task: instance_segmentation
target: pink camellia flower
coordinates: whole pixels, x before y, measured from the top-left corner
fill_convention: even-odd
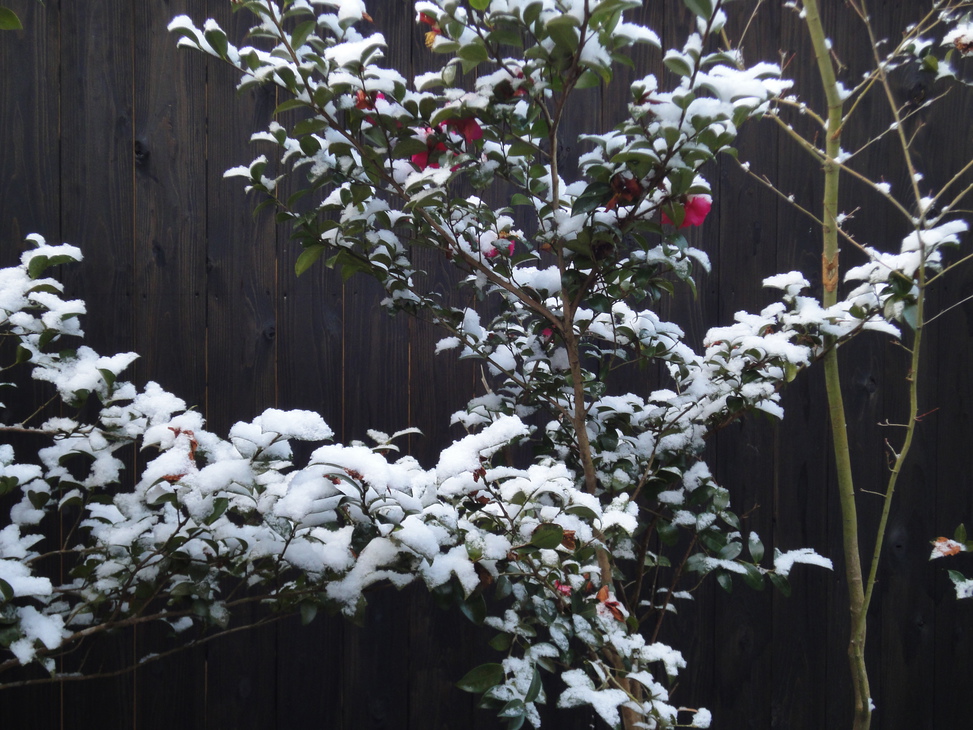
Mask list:
[[[712,208],[712,198],[708,195],[696,195],[694,196],[689,196],[684,206],[685,210],[685,216],[682,223],[679,228],[701,225]],[[664,224],[672,224],[672,222],[664,212],[661,218]]]
[[[487,258],[494,258],[505,249],[508,256],[513,256],[515,249],[515,240],[514,235],[505,230],[499,236],[494,243],[494,247],[483,255]],[[501,242],[506,242],[507,244],[504,248]]]
[[[571,594],[572,590],[571,586],[567,584],[564,584],[557,580],[554,580],[554,587],[557,592],[563,595],[567,596]]]
[[[494,258],[501,252],[501,248],[494,247],[483,255],[487,258]],[[507,256],[508,255],[512,256],[515,250],[515,242],[511,240],[506,247]],[[501,238],[497,240],[499,241],[508,239]]]

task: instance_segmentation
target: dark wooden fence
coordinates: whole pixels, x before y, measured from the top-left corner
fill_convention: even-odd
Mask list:
[[[8,0],[25,20],[26,31],[0,34],[0,253],[5,264],[15,260],[25,233],[79,244],[87,259],[62,273],[70,293],[88,300],[88,341],[101,352],[138,351],[135,379],[156,381],[200,407],[217,433],[269,406],[319,409],[343,440],[364,436],[365,428],[421,427],[410,448],[427,465],[448,436],[448,417],[476,388],[476,371],[447,355],[432,357],[436,332],[405,318],[390,319],[377,308],[378,292],[365,281],[341,279],[322,267],[297,280],[292,273],[297,250],[268,214],[253,218],[239,181],[222,179],[223,170],[252,159],[249,135],[267,122],[276,100],[270,90],[238,95],[230,70],[176,46],[164,28],[175,14],[216,18],[239,34],[244,28],[225,0]],[[419,589],[374,596],[365,630],[325,617],[305,628],[290,620],[225,639],[114,678],[0,692],[0,722],[4,729],[319,728],[493,728],[499,723],[451,684],[469,668],[488,658],[487,633],[438,608]],[[707,588],[669,624],[667,639],[685,652],[689,665],[679,683],[675,701],[712,708],[718,728],[849,728],[846,595],[841,579],[840,530],[820,372],[795,381],[785,396],[786,419],[780,424],[748,418],[719,436],[710,461],[749,527],[784,550],[808,545],[835,560],[837,571],[795,570],[792,598],[737,586],[731,595]],[[893,511],[867,640],[877,724],[881,730],[970,727],[973,602],[957,603],[942,564],[927,562],[930,539],[971,518],[973,303],[947,312],[930,330],[922,396],[925,417]],[[808,220],[728,163],[710,170],[717,207],[693,238],[716,262],[696,301],[677,315],[696,344],[707,327],[770,301],[758,285],[761,277],[797,267],[814,277],[819,269],[818,233]],[[884,336],[864,336],[844,356],[846,394],[861,490],[880,490],[887,471],[883,440],[896,432],[875,424],[904,417],[905,352]],[[740,140],[743,156],[814,210],[821,200],[816,166],[769,122],[752,126]],[[765,2],[744,43],[750,58],[784,59],[802,94],[818,100],[811,54],[795,13]],[[971,152],[968,107],[957,94],[918,117],[934,131],[917,150],[931,188]],[[373,2],[368,10],[389,41],[389,61],[408,75],[431,64],[407,1]],[[860,26],[843,3],[828,2],[823,9],[849,85],[859,78],[871,55]],[[89,668],[169,648],[161,632],[143,629],[103,641],[92,650]],[[679,2],[651,2],[644,12],[667,43],[679,43],[690,20]],[[590,93],[580,125],[610,125],[627,97],[625,84]],[[903,231],[882,213],[860,218],[854,229],[863,242],[894,248]],[[882,37],[893,37],[925,4],[909,0],[872,8]],[[897,187],[907,183],[887,144],[866,151],[866,167]],[[969,268],[943,284],[936,302],[957,302],[973,293]],[[588,713],[550,713],[545,727],[588,728]],[[903,100],[936,93],[917,77],[897,81]],[[844,210],[876,202],[865,188],[847,183]],[[862,493],[866,535],[876,523],[882,498]],[[662,72],[659,53],[645,50],[635,57],[638,73]],[[885,120],[880,97],[863,107],[863,118]],[[739,30],[754,3],[729,4]],[[431,286],[448,286],[437,261],[429,260]]]

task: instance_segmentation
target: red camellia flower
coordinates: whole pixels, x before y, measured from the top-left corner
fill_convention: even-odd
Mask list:
[[[447,149],[444,143],[438,140],[432,129],[427,129],[427,139],[426,137],[427,150],[422,152],[417,153],[411,156],[411,162],[418,167],[420,171],[430,168],[436,169],[441,166],[436,162],[430,162],[429,158],[431,154],[447,151]]]
[[[375,103],[377,99],[385,99],[383,92],[367,92],[362,89],[356,90],[355,99],[355,105],[358,110],[375,110]]]
[[[472,117],[452,119],[446,121],[446,127],[453,130],[461,136],[462,136],[466,143],[469,144],[477,140],[481,139],[483,135],[482,130],[476,119]]]
[[[640,182],[636,179],[620,175],[615,175],[610,182],[613,193],[612,197],[605,206],[605,210],[613,210],[620,202],[627,203],[631,203],[636,200],[643,190]]]
[[[429,48],[431,48],[435,42],[436,36],[441,34],[441,29],[437,21],[426,13],[419,13],[418,20],[422,23],[429,25],[432,28],[426,33],[425,40],[425,45]]]
[[[622,612],[620,603],[612,598],[607,585],[605,585],[597,592],[596,597],[600,603],[598,607],[599,613],[605,612],[609,614],[617,621],[625,621],[625,614]]]
[[[712,206],[712,201],[710,195],[697,195],[688,197],[685,206],[685,216],[682,223],[679,228],[701,225],[710,211]],[[672,222],[664,212],[661,219],[664,224],[672,224]]]
[[[427,129],[427,150],[413,155],[410,160],[421,170],[429,168],[439,168],[439,163],[429,163],[430,154],[446,151],[448,147],[441,141],[437,141],[437,133],[441,133],[444,129],[451,129],[463,138],[467,145],[481,138],[483,134],[480,126],[474,117],[447,120],[444,124],[439,124],[435,130]]]

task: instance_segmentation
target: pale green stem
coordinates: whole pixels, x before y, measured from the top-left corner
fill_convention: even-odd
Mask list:
[[[849,595],[849,608],[851,628],[848,650],[854,699],[854,730],[868,730],[871,718],[869,681],[864,659],[866,624],[864,583],[862,573],[857,512],[846,421],[838,365],[837,348],[832,348],[824,357],[825,378],[833,441],[837,481],[842,517],[843,548],[845,560],[845,577]],[[816,0],[804,0],[806,20],[828,105],[825,147],[822,246],[823,305],[830,306],[837,302],[838,262],[838,231],[837,216],[840,169],[835,160],[839,155],[843,113],[843,105]]]

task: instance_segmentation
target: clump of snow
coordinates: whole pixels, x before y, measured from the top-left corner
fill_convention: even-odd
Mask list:
[[[274,432],[285,438],[291,438],[307,441],[322,441],[330,439],[334,436],[333,430],[327,425],[322,417],[317,413],[305,410],[291,410],[285,411],[271,408],[264,411],[262,415],[254,419],[254,424],[260,427],[266,432]]]
[[[787,577],[794,564],[800,563],[819,566],[831,570],[833,569],[832,561],[819,555],[810,548],[802,548],[783,553],[775,549],[774,562],[774,571],[779,575],[783,577]]]

